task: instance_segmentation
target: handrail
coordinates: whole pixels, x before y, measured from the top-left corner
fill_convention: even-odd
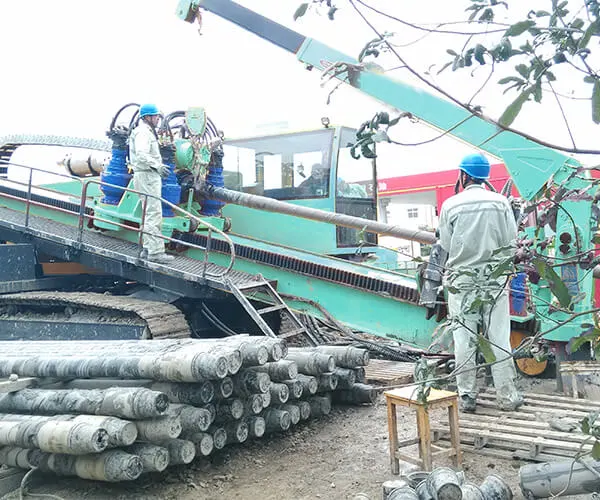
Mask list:
[[[6,183],[16,184],[27,188],[25,200],[26,204],[25,219],[25,227],[29,228],[30,205],[45,207],[64,212],[65,210],[48,204],[31,200],[32,188],[73,198],[75,195],[56,190],[45,186],[33,186],[32,180],[34,171],[66,178],[72,181],[76,180],[81,186],[78,220],[78,243],[82,243],[85,218],[87,218],[109,223],[118,227],[139,233],[139,248],[138,259],[143,260],[141,256],[142,248],[141,242],[143,234],[151,234],[144,228],[148,196],[157,199],[175,211],[194,221],[200,226],[204,226],[208,231],[207,245],[205,247],[160,234],[156,235],[166,241],[179,243],[191,248],[196,248],[205,252],[203,271],[202,276],[220,278],[228,274],[232,269],[235,263],[235,249],[233,241],[226,233],[195,215],[165,199],[133,189],[104,182],[91,178],[82,178],[62,173],[57,173],[7,160],[0,159],[0,164],[11,165],[29,170],[29,178],[27,182],[17,180],[3,179]],[[137,194],[142,200],[142,219],[139,229],[94,215],[85,214],[88,189],[90,184],[109,187]],[[208,253],[210,251],[213,231],[220,235],[229,245],[231,258],[229,263],[221,273],[212,273],[207,271]],[[4,194],[7,197],[22,200],[20,197]]]

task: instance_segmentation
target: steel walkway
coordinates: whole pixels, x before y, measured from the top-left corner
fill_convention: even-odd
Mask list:
[[[210,262],[206,262],[175,254],[175,260],[168,264],[161,264],[140,259],[138,244],[89,230],[80,232],[78,228],[39,216],[21,212],[0,206],[0,239],[20,243],[31,243],[39,251],[67,261],[75,261],[92,268],[139,282],[173,293],[192,298],[212,298],[224,293],[231,293],[239,302],[265,335],[286,338],[302,334],[314,345],[318,342],[299,320],[276,291],[276,282],[267,280],[262,276],[225,268]],[[261,315],[270,310],[280,310],[289,317],[295,327],[292,331],[276,335]],[[269,302],[277,305],[257,310],[246,294],[246,290],[257,290],[268,289]]]
[[[77,261],[87,266],[173,292],[198,297],[207,296],[207,292],[200,289],[205,286],[217,291],[230,292],[229,283],[237,287],[262,284],[265,279],[260,276],[234,270],[229,271],[224,277],[216,277],[205,275],[205,271],[218,274],[226,269],[212,263],[207,263],[181,255],[175,255],[175,260],[168,264],[160,264],[138,259],[139,248],[137,244],[89,230],[84,230],[80,242],[78,228],[42,217],[30,214],[26,224],[26,214],[0,206],[0,236],[6,240],[23,243],[33,243],[40,251],[67,261]]]

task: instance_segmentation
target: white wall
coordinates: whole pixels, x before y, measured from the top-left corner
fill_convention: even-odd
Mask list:
[[[431,198],[430,193],[413,193],[379,198],[380,207],[379,211],[380,215],[380,220],[395,225],[408,229],[437,228],[438,224],[438,218],[436,214],[435,201],[435,193],[431,203],[423,203],[426,199]],[[393,237],[384,236],[379,239],[381,245],[403,252],[403,254],[399,254],[399,261],[409,261],[413,257],[421,256],[421,247],[420,243]],[[417,213],[417,217],[409,217],[409,212],[416,209]],[[416,201],[421,201],[421,203],[416,203]]]

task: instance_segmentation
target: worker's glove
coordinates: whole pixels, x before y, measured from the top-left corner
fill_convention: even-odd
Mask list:
[[[168,177],[170,174],[170,167],[167,165],[163,164],[159,167],[158,172],[163,179]]]

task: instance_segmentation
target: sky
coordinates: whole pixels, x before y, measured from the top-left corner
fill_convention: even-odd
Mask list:
[[[114,112],[126,102],[155,102],[164,112],[200,105],[228,138],[282,130],[301,130],[320,127],[320,118],[327,115],[333,123],[357,127],[377,111],[390,109],[347,86],[342,86],[326,101],[333,84],[322,86],[318,71],[307,72],[294,56],[209,13],[204,13],[201,36],[196,26],[184,22],[175,15],[178,0],[106,0],[99,2],[75,0],[0,1],[0,19],[4,20],[0,36],[4,65],[0,99],[0,135],[12,133],[38,133],[103,138]],[[356,56],[367,41],[375,36],[345,1],[341,0],[335,23],[315,11],[295,22],[292,18],[300,0],[239,0],[239,3],[289,27],[321,41],[345,53]],[[394,148],[393,161],[380,162],[379,178],[453,168],[471,148],[448,138],[429,146]],[[448,60],[447,47],[459,48],[464,40],[455,36],[427,36],[368,13],[369,18],[381,31],[399,30],[394,42],[409,62],[422,71]],[[410,21],[428,23],[465,19],[462,8],[471,3],[466,0],[432,0],[428,2],[373,0],[369,3],[397,14]],[[515,126],[565,144],[565,130],[550,98],[544,107],[530,107],[515,121]],[[433,74],[434,81],[467,100],[487,74],[479,68],[473,78],[468,72]],[[589,119],[589,102],[569,101],[568,110],[583,146],[595,147],[597,130]],[[496,117],[515,95],[502,96],[495,87],[477,98],[486,113]],[[403,124],[394,137],[407,142],[431,138],[437,132],[419,125]],[[511,15],[523,15],[523,8],[547,7],[549,0],[533,0],[526,2],[511,2]],[[418,85],[404,69],[388,73],[396,78]],[[377,62],[387,68],[398,64],[388,55]],[[587,90],[574,82],[572,88]]]

